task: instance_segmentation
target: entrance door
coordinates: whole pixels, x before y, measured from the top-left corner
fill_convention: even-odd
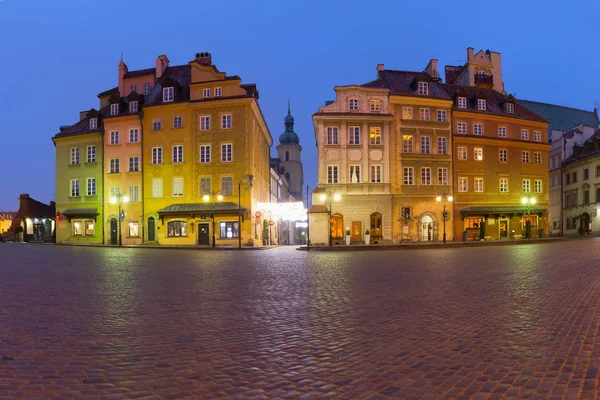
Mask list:
[[[354,242],[360,242],[362,239],[362,234],[361,230],[362,224],[360,221],[353,221],[352,224],[351,237],[351,241]]]
[[[210,240],[209,237],[209,224],[207,223],[199,223],[198,226],[198,244],[201,245],[209,245]]]
[[[504,219],[500,219],[499,222],[499,234],[500,238],[507,238],[508,236],[508,220]]]
[[[424,216],[421,221],[422,242],[423,241],[432,241],[433,239],[433,221],[431,217],[429,216]]]
[[[118,243],[118,234],[117,219],[115,218],[111,218],[110,225],[110,244],[115,245],[119,244]]]
[[[155,221],[154,217],[149,217],[148,220],[148,241],[154,241],[156,240],[155,229]]]

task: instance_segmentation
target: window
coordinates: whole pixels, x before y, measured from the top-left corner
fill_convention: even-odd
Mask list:
[[[211,161],[211,146],[209,145],[201,145],[200,148],[200,163],[210,163]]]
[[[458,147],[458,160],[467,160],[467,147]]]
[[[429,121],[430,119],[430,109],[428,108],[420,108],[420,120]]]
[[[137,91],[137,85],[131,85],[130,88],[130,93],[136,93]]]
[[[140,187],[137,185],[131,185],[133,186],[129,186],[129,201],[132,202],[138,202],[140,201],[139,192]]]
[[[478,177],[474,178],[474,191],[477,192],[483,192],[484,190],[484,181],[482,177]]]
[[[151,85],[147,83],[146,82],[143,86],[143,94],[146,95],[150,94],[151,89]]]
[[[175,163],[179,163],[183,162],[183,145],[176,145],[172,147],[172,162]]]
[[[442,167],[443,168],[438,168],[437,172],[438,174],[438,185],[440,185],[444,186],[448,185],[448,168]]]
[[[130,157],[129,160],[129,172],[139,172],[139,157]]]
[[[534,141],[539,142],[541,142],[541,133],[538,131],[534,131],[533,134]]]
[[[220,238],[238,238],[239,236],[239,222],[235,221],[233,222],[220,222],[219,224]]]
[[[350,167],[349,174],[350,178],[349,182],[352,183],[361,183],[361,169],[359,165],[351,165]]]
[[[473,127],[473,134],[476,135],[482,135],[483,130],[482,129],[482,124],[474,124]]]
[[[71,165],[78,165],[80,160],[79,153],[79,148],[77,147],[75,148],[71,148]]]
[[[534,189],[535,193],[542,193],[542,180],[535,180],[534,183]]]
[[[440,122],[447,122],[447,111],[445,110],[438,110],[437,113],[437,121]]]
[[[174,116],[173,119],[173,128],[175,129],[182,128],[182,116]]]
[[[413,153],[414,151],[414,144],[413,135],[404,135],[402,136],[403,140],[403,152],[406,153]]]
[[[356,126],[352,126],[348,127],[348,143],[352,145],[359,145],[360,143],[360,127]]]
[[[408,220],[412,219],[411,207],[401,207],[401,219],[404,220]]]
[[[437,138],[438,150],[438,154],[447,154],[447,138],[445,137],[439,137]]]
[[[286,162],[289,161],[289,151],[285,151],[285,160]]]
[[[136,129],[130,129],[129,134],[129,142],[131,143],[135,143],[139,142],[139,131],[136,127]]]
[[[478,147],[474,148],[474,160],[479,161],[483,160],[483,149],[481,148],[476,148]]]
[[[222,88],[220,87],[216,87],[214,90],[214,95],[215,97],[219,97],[222,96]]]
[[[529,155],[529,151],[522,151],[522,163],[529,163],[530,161]]]
[[[139,237],[139,222],[135,221],[130,221],[128,224],[128,237]]]
[[[599,164],[596,168],[596,175],[597,177],[600,176],[600,166]]]
[[[110,134],[110,144],[113,145],[119,144],[119,131],[111,131]]]
[[[566,184],[570,184],[571,178],[571,176],[568,172],[566,175]]]
[[[82,221],[73,221],[73,236],[83,236],[84,234],[83,225]]]
[[[584,190],[583,194],[584,194],[583,198],[584,196],[583,203],[585,204],[589,204],[589,190]]]
[[[200,129],[201,131],[205,131],[210,130],[210,116],[202,116],[200,119]]]
[[[174,88],[172,87],[165,87],[167,88],[163,88],[163,102],[172,102],[174,99]]]
[[[187,235],[187,223],[184,221],[171,221],[167,223],[167,236],[170,237],[186,237]]]
[[[210,195],[212,191],[211,182],[211,178],[209,177],[203,177],[201,178],[200,179],[200,196],[209,195]]]
[[[110,109],[110,115],[114,116],[119,114],[119,104],[117,103],[113,103],[115,104],[111,104]]]
[[[523,179],[522,182],[522,192],[525,193],[530,193],[531,191],[531,183],[530,179]]]
[[[353,111],[357,111],[359,108],[359,106],[358,99],[354,98],[350,98],[352,99],[349,99],[349,110]]]
[[[506,127],[500,126],[498,128],[498,137],[505,138],[506,138],[507,134],[507,130]]]
[[[379,112],[380,110],[380,101],[378,100],[371,100],[370,103],[370,111],[375,112]]]
[[[467,98],[465,97],[458,97],[458,102],[457,100],[458,108],[465,109],[467,108]]]
[[[572,173],[572,182],[574,183],[578,182],[577,181],[578,176],[576,171]]]
[[[406,185],[414,185],[414,171],[413,167],[404,167],[403,170],[403,184]]]
[[[120,171],[120,160],[118,159],[111,159],[110,162],[110,173],[119,173]]]
[[[233,194],[233,178],[229,176],[226,176],[221,178],[221,194],[224,196],[232,196]]]
[[[77,179],[73,179],[71,180],[70,181],[70,190],[71,188],[70,195],[72,197],[77,197],[80,195],[79,188],[79,180]]]
[[[133,101],[129,102],[129,113],[134,113],[138,112],[138,101]]]
[[[378,212],[377,212],[370,214],[370,233],[372,237],[377,238],[381,238],[382,236],[382,214]]]
[[[120,194],[120,190],[119,186],[111,186],[110,189],[110,199],[117,198],[118,198]]]
[[[211,97],[211,90],[208,88],[204,89],[203,90],[203,98],[207,98]]]
[[[542,164],[542,153],[540,152],[534,152],[534,163],[537,164]]]
[[[484,99],[478,99],[477,102],[478,106],[478,110],[480,110],[485,111],[487,107],[486,106],[486,100]]]
[[[458,180],[458,191],[461,192],[467,192],[468,190],[468,179],[465,177],[459,177]]]
[[[328,166],[328,171],[327,182],[331,184],[333,183],[334,184],[338,183],[338,166]]]
[[[382,166],[380,165],[372,165],[371,168],[371,183],[381,183],[382,181]]]
[[[94,145],[90,145],[92,146],[87,146],[87,163],[95,163],[96,161],[96,146]]]
[[[152,179],[152,197],[155,198],[162,198],[163,196],[163,182],[162,178],[154,178],[156,179]]]
[[[428,82],[418,82],[418,94],[421,95],[428,95],[429,91],[428,90]]]
[[[96,118],[91,118],[89,122],[89,128],[90,130],[94,130],[97,129],[97,125],[98,119]]]
[[[370,136],[370,144],[373,145],[380,145],[382,144],[381,137],[381,128],[379,127],[370,127],[369,138]]]
[[[424,154],[429,154],[431,153],[430,148],[430,137],[428,136],[421,136],[421,153]]]
[[[508,178],[500,178],[499,183],[499,188],[501,193],[508,193]]]
[[[162,147],[153,147],[152,150],[152,164],[162,164],[163,160],[162,154],[163,156],[163,151]]]
[[[221,147],[221,161],[224,162],[232,162],[232,144],[222,144]]]
[[[182,197],[184,193],[184,178],[182,177],[176,177],[172,178],[172,196],[175,197]]]
[[[421,170],[421,185],[425,185],[428,186],[432,184],[431,177],[431,168],[429,167],[422,167]]]
[[[86,195],[89,196],[95,196],[96,194],[96,178],[87,178],[87,190]]]
[[[585,180],[589,179],[589,170],[590,169],[586,168],[584,170],[584,175],[583,179]]]
[[[514,114],[514,104],[510,103],[506,103],[506,109],[507,113],[512,114]]]
[[[402,119],[412,120],[413,118],[413,108],[411,107],[403,107],[402,110]]]
[[[507,149],[499,149],[499,161],[502,162],[508,162],[508,153]]]
[[[85,232],[84,230],[85,236],[94,236],[95,231],[94,228],[95,224],[93,220],[87,220],[84,222]]]
[[[221,129],[231,129],[232,127],[232,115],[230,114],[225,114],[221,116]]]
[[[338,127],[327,127],[327,144],[332,145],[338,145]]]
[[[162,130],[162,119],[160,118],[155,118],[157,119],[153,119],[153,130]]]
[[[521,132],[521,139],[524,140],[529,140],[529,131],[526,129],[522,129]]]
[[[462,122],[458,122],[457,125],[457,133],[460,134],[467,134],[467,124]]]

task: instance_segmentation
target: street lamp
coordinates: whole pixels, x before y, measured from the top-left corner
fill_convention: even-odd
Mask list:
[[[339,193],[330,191],[325,191],[320,194],[320,200],[324,202],[328,202],[329,232],[329,247],[333,246],[332,245],[332,201],[341,201],[341,196]]]
[[[214,248],[216,243],[215,242],[215,196],[219,202],[223,200],[223,196],[219,193],[212,192],[209,194],[205,194],[202,199],[206,202],[211,201],[212,205],[212,211],[211,215],[212,223],[212,247]]]
[[[121,194],[120,192],[115,195],[116,196],[111,197],[110,202],[113,204],[118,204],[119,222],[119,247],[122,247],[122,220],[124,219],[125,215],[123,210],[122,209],[122,205],[123,203],[127,203],[129,202],[129,198],[127,194]]]
[[[526,234],[526,238],[530,238],[531,232],[531,222],[529,218],[530,216],[530,211],[531,207],[535,205],[537,201],[535,197],[522,197],[521,202],[526,208],[527,221],[525,222]]]
[[[439,202],[443,202],[443,211],[442,215],[443,221],[443,242],[445,245],[446,241],[446,221],[448,218],[448,213],[446,209],[446,201],[451,202],[453,201],[453,197],[451,195],[444,192],[442,195],[438,195],[435,199]]]
[[[241,186],[243,182],[246,182],[248,186],[247,189],[251,189],[253,182],[253,175],[250,174],[245,176],[239,181],[238,186],[238,249],[241,249],[242,245],[242,229],[241,225],[242,223],[241,218],[242,220],[241,213]]]

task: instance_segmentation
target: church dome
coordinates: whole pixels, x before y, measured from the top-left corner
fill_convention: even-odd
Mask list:
[[[284,119],[285,127],[285,131],[279,137],[279,141],[281,145],[299,145],[299,139],[298,135],[294,131],[294,118],[291,114],[289,102],[288,103],[288,114]]]

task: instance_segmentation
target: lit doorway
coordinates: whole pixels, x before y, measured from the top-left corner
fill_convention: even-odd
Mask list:
[[[421,239],[423,241],[433,241],[433,219],[429,216],[424,216],[421,220],[421,234],[422,232]]]

